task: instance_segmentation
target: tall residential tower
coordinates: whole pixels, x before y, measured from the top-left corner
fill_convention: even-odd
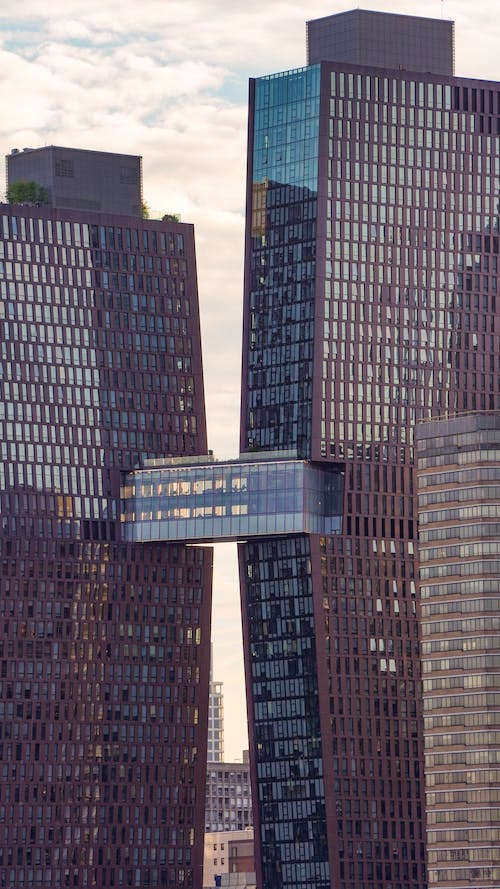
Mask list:
[[[345,473],[341,533],[301,533],[248,540],[239,546],[242,598],[258,880],[260,889],[423,889],[426,885],[421,678],[414,556],[413,428],[417,420],[446,412],[499,408],[500,328],[497,312],[500,85],[453,76],[453,25],[448,22],[356,11],[308,23],[308,67],[251,80],[250,97],[241,436],[241,452],[254,460],[264,450]]]
[[[54,148],[15,155],[15,178],[36,179],[35,160],[43,165],[53,206],[0,206],[0,553],[0,885],[9,889],[80,887],[202,887],[202,874],[210,644],[211,550],[164,542],[127,543],[119,522],[121,473],[142,465],[146,458],[207,453],[193,227],[140,218],[140,159],[80,151]],[[80,209],[85,197],[99,194],[103,163],[108,183],[105,214]],[[137,215],[121,215],[124,201],[132,202]]]

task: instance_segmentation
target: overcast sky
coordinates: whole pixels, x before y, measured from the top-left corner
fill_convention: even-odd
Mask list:
[[[302,66],[305,62],[305,20],[353,8],[349,2],[317,0],[151,0],[17,0],[16,4],[0,1],[0,154],[6,155],[11,149],[52,144],[143,155],[143,194],[154,215],[178,211],[183,221],[195,223],[209,439],[209,445],[220,458],[237,455],[238,443],[244,192],[248,77]],[[214,587],[214,678],[224,682],[226,697],[226,758],[240,757],[246,734],[235,546],[217,547]],[[500,79],[498,0],[378,0],[365,0],[361,8],[450,19],[456,22],[456,74],[488,79]]]

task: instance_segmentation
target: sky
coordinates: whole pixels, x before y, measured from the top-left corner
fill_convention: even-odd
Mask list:
[[[195,226],[209,445],[218,458],[238,456],[238,441],[248,78],[305,65],[305,21],[354,8],[347,0],[175,0],[18,0],[15,4],[0,0],[0,156],[13,150],[50,144],[143,155],[143,194],[153,217],[174,212]],[[214,678],[224,683],[226,760],[240,759],[247,742],[240,617],[235,545],[226,544],[215,547],[213,630]],[[410,0],[365,0],[361,8],[455,20],[455,74],[486,79],[500,79],[498,0]]]

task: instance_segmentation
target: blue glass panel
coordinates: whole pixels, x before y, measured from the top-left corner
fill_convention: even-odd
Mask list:
[[[310,457],[312,389],[312,351],[316,266],[316,229],[318,162],[320,66],[311,67],[259,79],[255,83],[253,170],[251,206],[250,309],[251,322],[245,347],[248,360],[246,387],[247,394],[246,445],[251,450],[282,450],[296,447],[299,457]]]

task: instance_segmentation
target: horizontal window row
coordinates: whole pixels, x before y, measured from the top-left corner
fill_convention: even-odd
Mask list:
[[[162,231],[159,225],[154,228],[142,227],[141,229],[115,226],[91,225],[75,222],[65,222],[43,217],[39,218],[12,213],[1,217],[1,231],[5,239],[40,244],[54,244],[62,246],[90,247],[115,250],[123,250],[137,252],[141,250],[154,253],[166,253],[172,256],[183,256],[185,249],[185,237],[183,231]]]
[[[469,846],[469,848],[461,848],[441,849],[429,852],[429,863],[434,865],[440,862],[455,862],[459,861],[466,862],[479,862],[483,864],[487,862],[500,861],[500,853],[499,849],[492,846],[487,847],[483,846],[473,847]]]
[[[466,599],[468,585],[464,584],[462,588],[463,598],[455,601],[449,600],[428,604],[421,605],[421,614],[423,618],[428,618],[436,615],[459,614],[464,614],[478,612],[493,612],[500,611],[500,597],[488,598],[487,593],[480,597]],[[445,585],[440,585],[439,597],[450,594]],[[494,592],[490,589],[488,593]]]
[[[458,561],[454,563],[441,564],[426,568],[420,567],[420,575],[422,582],[437,577],[444,577],[460,575],[465,577],[476,574],[489,575],[489,574],[498,575],[500,568],[500,562],[492,559],[488,559],[484,549],[489,544],[484,544],[479,547],[484,558],[471,562]],[[500,513],[500,502],[498,509]]]
[[[185,248],[184,236],[183,232],[166,232],[155,229],[151,230],[144,228],[140,230],[126,227],[103,226],[91,225],[91,245],[95,248],[124,250],[137,252],[141,249],[155,253],[159,252],[182,256]]]
[[[420,487],[423,488],[452,484],[461,486],[470,482],[480,482],[496,480],[500,480],[500,467],[494,466],[483,465],[473,469],[464,469],[439,473],[423,475],[420,480]]]
[[[477,689],[483,691],[487,689],[493,689],[500,688],[500,671],[496,672],[480,673],[475,673],[467,675],[460,673],[456,675],[431,679],[424,679],[423,686],[424,698],[433,693],[441,690],[445,691],[449,689]]]
[[[73,885],[88,885],[101,879],[119,887],[132,886],[141,887],[143,879],[147,879],[151,885],[162,886],[193,886],[193,873],[192,868],[172,868],[159,870],[155,867],[146,867],[145,872],[141,869],[127,869],[111,866],[100,867],[92,866],[85,866],[80,869],[74,864],[72,868],[66,865],[62,868],[30,868],[26,869],[2,868],[1,877],[7,885],[15,885],[22,889],[42,889],[61,889],[68,886],[70,877],[69,870],[73,871]]]
[[[496,667],[500,670],[500,651],[496,655],[497,645],[493,644],[489,650],[485,642],[481,647],[482,653],[471,657],[465,657],[461,647],[457,646],[456,650],[458,655],[457,657],[436,658],[431,658],[423,654],[422,658],[423,664],[423,672],[428,673],[439,672],[443,670],[454,670],[461,668],[469,672],[482,669]],[[488,651],[493,652],[488,655]]]
[[[454,95],[452,85],[437,83],[428,83],[415,79],[407,80],[405,76],[392,77],[368,74],[360,74],[340,72],[331,72],[331,93],[333,97],[364,101],[376,100],[383,106],[385,102],[413,108],[431,108],[452,110]],[[496,91],[483,91],[482,101],[494,101],[491,97],[496,97]]]
[[[470,834],[469,829],[457,828],[453,829],[431,830],[427,831],[427,837],[428,843],[437,844],[452,843],[457,845],[459,851],[460,847],[470,849]],[[489,828],[474,827],[474,834],[477,844],[482,843],[484,847],[491,849],[497,847],[500,842],[500,828],[487,827]]]
[[[421,529],[419,533],[420,553],[423,549],[422,545],[440,540],[461,539],[466,539],[471,540],[475,538],[490,537],[500,537],[500,523],[483,521],[482,523],[472,524],[461,523],[456,525],[432,529]]]
[[[78,259],[80,265],[86,265],[90,268],[101,268],[116,271],[145,272],[179,276],[187,277],[188,267],[185,259],[173,259],[139,253],[140,254],[126,252],[120,253],[107,250],[96,250],[91,253],[87,253],[87,261],[84,263],[80,261],[82,251],[79,252]],[[60,249],[54,261],[66,264],[65,255]],[[73,252],[69,252],[69,264],[73,264]]]
[[[487,600],[490,595],[500,592],[500,580],[488,576],[482,579],[440,583],[438,582],[428,586],[421,584],[420,589],[420,593],[422,600],[430,600],[434,598],[442,598],[443,595],[450,596],[463,596],[465,601],[469,598],[478,596]],[[432,610],[430,613],[439,613]]]
[[[477,712],[441,713],[435,716],[424,716],[425,728],[430,731],[434,729],[443,729],[454,726],[465,728],[472,726],[477,726],[485,728],[491,726],[500,726],[500,715],[483,710]],[[489,779],[487,774],[483,774],[482,778],[478,774],[478,781],[488,783]],[[477,705],[476,700],[473,704]]]
[[[494,823],[498,820],[500,813],[493,807],[485,807],[481,808],[476,806],[459,809],[453,809],[450,811],[444,811],[434,808],[427,810],[427,825],[433,825],[451,823],[466,823],[472,825],[484,823]],[[491,871],[487,868],[481,869],[483,874],[487,879],[491,878]],[[453,869],[453,879],[459,879],[460,869]],[[462,871],[462,877],[467,879],[470,875],[470,871]],[[500,868],[499,866],[497,876],[500,877]]]
[[[499,635],[485,636],[459,636],[452,639],[434,639],[432,642],[422,641],[422,656],[427,658],[430,654],[441,653],[448,651],[452,652],[483,651],[488,650],[495,651],[498,646]]]
[[[475,464],[496,464],[500,458],[500,449],[494,448],[497,438],[496,431],[482,430],[481,435],[482,446],[477,448],[477,432],[469,434],[464,433],[458,436],[436,437],[432,439],[432,450],[442,450],[446,452],[426,459],[430,461],[421,463],[421,459],[425,460],[425,452],[430,445],[429,441],[423,438],[417,443],[417,454],[420,468],[449,464],[450,456],[446,449],[450,444],[454,446],[453,463],[458,466],[470,463]]]
[[[500,750],[492,746],[490,749],[476,750],[465,749],[457,751],[447,751],[440,753],[425,753],[425,760],[426,768],[435,770],[442,768],[449,772],[451,766],[454,767],[456,776],[462,773],[461,766],[467,767],[486,766],[493,767],[500,763]]]
[[[443,489],[439,491],[430,493],[420,494],[418,498],[418,502],[419,510],[423,511],[426,507],[437,503],[442,504],[449,502],[459,502],[495,500],[500,498],[500,485],[485,485],[479,484],[480,479],[478,477],[476,485],[468,486],[460,484],[451,489]]]

